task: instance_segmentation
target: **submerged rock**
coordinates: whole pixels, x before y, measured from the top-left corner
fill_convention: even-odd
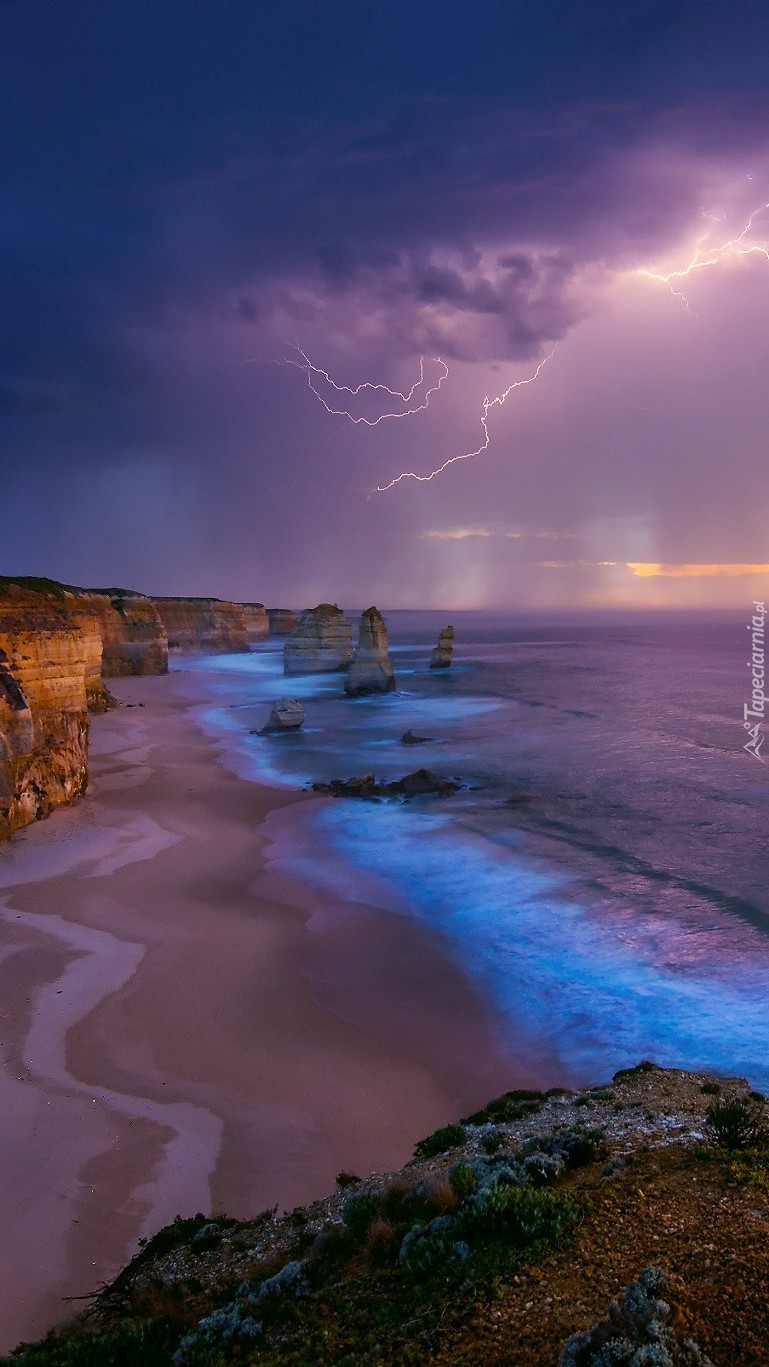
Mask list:
[[[450,667],[452,660],[454,633],[454,626],[448,625],[440,632],[438,644],[431,652],[430,669],[444,669]]]
[[[374,693],[393,691],[396,686],[393,668],[389,655],[386,628],[382,617],[376,607],[371,607],[362,614],[356,651],[344,685],[345,693],[351,697]]]
[[[300,700],[289,698],[280,698],[273,703],[267,723],[257,734],[266,734],[274,732],[298,730],[303,724],[305,720],[305,710]]]
[[[340,672],[347,669],[353,659],[352,626],[340,608],[335,604],[321,603],[316,607],[303,612],[296,627],[287,638],[284,647],[284,673],[289,674],[301,674],[327,672]]]
[[[426,737],[417,735],[410,730],[406,731],[401,738],[401,743],[411,745],[427,743],[433,740],[433,737]]]
[[[378,783],[373,772],[346,780],[332,780],[328,783],[318,782],[312,784],[313,791],[336,797],[356,797],[371,800],[378,800],[384,797],[394,798],[401,797],[409,798],[417,796],[434,794],[444,797],[454,793],[461,787],[457,781],[440,777],[423,768],[406,775],[402,779]]]

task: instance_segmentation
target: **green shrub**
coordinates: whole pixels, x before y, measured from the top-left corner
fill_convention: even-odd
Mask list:
[[[472,1166],[463,1160],[461,1160],[450,1169],[450,1182],[460,1202],[465,1201],[475,1190],[478,1184],[478,1177]]]
[[[613,1081],[616,1082],[633,1078],[643,1074],[658,1070],[657,1065],[648,1060],[643,1060],[634,1066],[618,1070],[613,1076]]]
[[[103,1333],[50,1334],[37,1345],[19,1347],[8,1357],[1,1360],[10,1367],[167,1367],[179,1333],[170,1327],[166,1321],[159,1321],[145,1327],[128,1327],[113,1332],[109,1336]]]
[[[583,1166],[607,1158],[608,1152],[603,1130],[599,1128],[576,1125],[554,1133],[533,1136],[525,1141],[523,1147],[523,1155],[531,1155],[538,1152],[561,1157],[567,1168],[571,1169]]]
[[[711,1081],[707,1081],[701,1085],[701,1091],[703,1094],[714,1095],[718,1095],[722,1089],[719,1084]]]
[[[451,1124],[438,1129],[416,1144],[414,1151],[414,1158],[428,1158],[442,1154],[464,1143],[466,1139],[466,1132],[463,1124]]]
[[[730,1097],[713,1102],[706,1114],[706,1133],[711,1143],[718,1147],[734,1150],[751,1148],[766,1142],[769,1133],[764,1105],[750,1098]]]
[[[555,1242],[577,1218],[578,1208],[573,1198],[546,1190],[500,1184],[481,1190],[457,1216],[454,1225],[456,1235],[472,1246],[480,1241],[503,1239],[506,1248],[522,1252],[535,1244]]]
[[[481,1137],[481,1146],[485,1153],[490,1155],[495,1153],[508,1143],[508,1136],[502,1132],[493,1127]]]
[[[526,1089],[515,1089],[504,1094],[488,1103],[485,1107],[464,1119],[463,1124],[480,1125],[491,1123],[508,1123],[520,1120],[527,1114],[537,1113],[542,1107],[544,1095],[541,1091]]]
[[[345,1171],[342,1171],[337,1174],[335,1181],[337,1186],[342,1189],[355,1184],[361,1181],[359,1177]]]
[[[559,1360],[559,1367],[652,1367],[713,1367],[712,1363],[690,1339],[680,1344],[669,1323],[672,1309],[664,1297],[668,1289],[664,1275],[658,1267],[646,1267],[635,1282],[628,1285],[621,1301],[614,1300],[610,1303],[608,1316],[590,1329],[572,1335],[564,1345]]]
[[[361,1239],[365,1236],[372,1222],[381,1212],[381,1200],[378,1195],[371,1193],[360,1193],[350,1197],[344,1202],[342,1213],[344,1222],[348,1229],[356,1238]]]

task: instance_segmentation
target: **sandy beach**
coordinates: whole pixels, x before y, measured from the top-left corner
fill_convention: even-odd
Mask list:
[[[0,983],[3,1017],[0,1117],[4,1160],[0,1189],[0,1225],[14,1237],[4,1239],[0,1262],[0,1351],[46,1331],[71,1313],[67,1297],[85,1297],[115,1273],[145,1238],[178,1214],[216,1211],[247,1218],[268,1206],[291,1207],[332,1190],[336,1172],[386,1170],[408,1159],[415,1139],[512,1083],[484,1008],[433,936],[361,899],[340,903],[287,880],[269,867],[272,842],[289,842],[296,805],[312,798],[240,779],[219,762],[217,746],[194,722],[194,706],[205,701],[206,677],[180,669],[167,677],[110,681],[121,707],[92,721],[90,794],[80,804],[22,832],[0,849]]]

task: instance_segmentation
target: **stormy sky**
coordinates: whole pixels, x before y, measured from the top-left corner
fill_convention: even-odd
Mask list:
[[[47,574],[78,584],[122,584],[152,593],[214,594],[300,607],[322,599],[393,606],[518,607],[729,606],[765,597],[769,583],[767,422],[769,331],[769,10],[763,2],[695,0],[325,0],[0,0],[0,572]]]

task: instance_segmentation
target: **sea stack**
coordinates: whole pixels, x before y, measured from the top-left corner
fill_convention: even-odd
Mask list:
[[[268,734],[273,732],[292,731],[298,730],[303,724],[305,720],[305,709],[298,699],[280,698],[273,703],[267,723],[258,734]]]
[[[454,626],[448,625],[440,631],[438,644],[432,651],[430,662],[430,668],[436,670],[450,667],[452,660],[454,633]]]
[[[340,608],[336,604],[322,603],[316,607],[303,612],[296,627],[287,638],[284,647],[284,673],[293,675],[345,671],[353,659],[352,626]]]
[[[349,670],[344,686],[346,695],[352,697],[395,690],[396,684],[393,669],[389,654],[386,628],[382,617],[376,607],[372,607],[363,612],[360,623],[358,642],[353,662]]]

